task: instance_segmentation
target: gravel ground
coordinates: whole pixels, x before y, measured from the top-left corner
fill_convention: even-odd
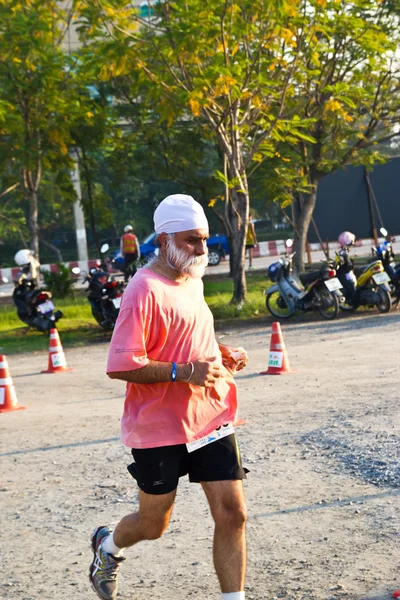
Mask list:
[[[241,400],[240,417],[248,422],[237,429],[245,466],[251,470],[245,485],[249,513],[247,599],[326,600],[387,600],[400,585],[399,564],[399,433],[400,316],[398,312],[387,315],[344,316],[333,322],[290,321],[281,325],[290,361],[296,372],[278,377],[259,376],[267,366],[270,326],[262,325],[217,331],[220,342],[246,347],[251,363],[237,378]],[[76,370],[61,375],[44,375],[39,372],[47,366],[47,354],[23,355],[8,358],[19,401],[28,409],[0,415],[2,569],[0,577],[0,597],[9,600],[88,600],[96,597],[88,585],[87,572],[91,556],[88,539],[93,528],[100,524],[115,525],[121,517],[137,507],[136,488],[126,469],[131,456],[118,440],[124,388],[123,383],[109,380],[104,374],[107,344],[67,351],[67,361]],[[218,586],[211,562],[212,524],[200,486],[183,481],[180,486],[171,524],[161,541],[143,543],[128,551],[121,573],[119,600],[218,600]]]

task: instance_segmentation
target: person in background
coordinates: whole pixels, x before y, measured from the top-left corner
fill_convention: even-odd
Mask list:
[[[257,243],[255,228],[252,215],[250,213],[248,224],[246,238],[246,243],[245,247],[249,254],[249,269],[253,268],[252,266],[253,250],[254,247]]]
[[[130,225],[126,225],[124,229],[124,235],[121,237],[120,248],[121,253],[124,259],[124,278],[125,282],[128,282],[129,276],[133,276],[136,272],[136,262],[140,257],[140,246],[137,238],[133,231],[133,227]]]
[[[90,580],[93,588],[102,600],[115,600],[117,593],[117,573],[123,558],[123,549],[142,541],[160,538],[168,526],[176,496],[179,478],[188,474],[191,482],[202,484],[215,523],[214,538],[214,561],[223,600],[244,600],[246,553],[245,533],[246,511],[242,480],[246,477],[242,464],[233,426],[238,410],[237,388],[232,374],[246,366],[248,359],[246,350],[218,344],[215,337],[213,316],[204,298],[202,278],[208,263],[207,251],[208,223],[202,207],[191,196],[177,194],[165,198],[155,210],[154,221],[159,253],[153,260],[137,272],[125,290],[120,311],[111,342],[107,369],[108,377],[127,382],[122,429],[122,442],[131,449],[134,461],[127,469],[139,485],[139,510],[123,517],[112,533],[107,526],[98,526],[91,536],[93,560],[90,569]],[[140,568],[135,560],[134,570]]]

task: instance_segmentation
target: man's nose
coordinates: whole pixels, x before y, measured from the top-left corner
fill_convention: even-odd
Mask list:
[[[201,255],[203,255],[207,253],[207,241],[205,240],[200,240],[196,245],[196,254],[200,256]]]

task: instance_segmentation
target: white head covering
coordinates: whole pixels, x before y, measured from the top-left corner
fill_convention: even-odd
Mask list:
[[[202,206],[189,195],[179,194],[175,194],[167,197],[159,204],[154,214],[154,226],[156,234],[166,233],[170,234],[195,229],[204,229],[208,231],[209,228],[207,219]]]

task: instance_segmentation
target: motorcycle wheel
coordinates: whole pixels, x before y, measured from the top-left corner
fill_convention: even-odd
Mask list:
[[[280,318],[287,318],[291,317],[293,313],[287,306],[284,299],[279,292],[274,292],[267,295],[266,300],[266,306],[269,312],[274,316]]]
[[[320,299],[320,304],[317,305],[317,309],[320,315],[324,318],[328,320],[332,320],[336,318],[338,314],[339,310],[339,301],[338,297],[327,289],[321,288],[318,292]]]
[[[380,298],[380,300],[376,305],[377,308],[380,313],[388,313],[391,309],[392,304],[391,297],[388,291],[383,288],[379,286],[378,285],[377,293]]]

